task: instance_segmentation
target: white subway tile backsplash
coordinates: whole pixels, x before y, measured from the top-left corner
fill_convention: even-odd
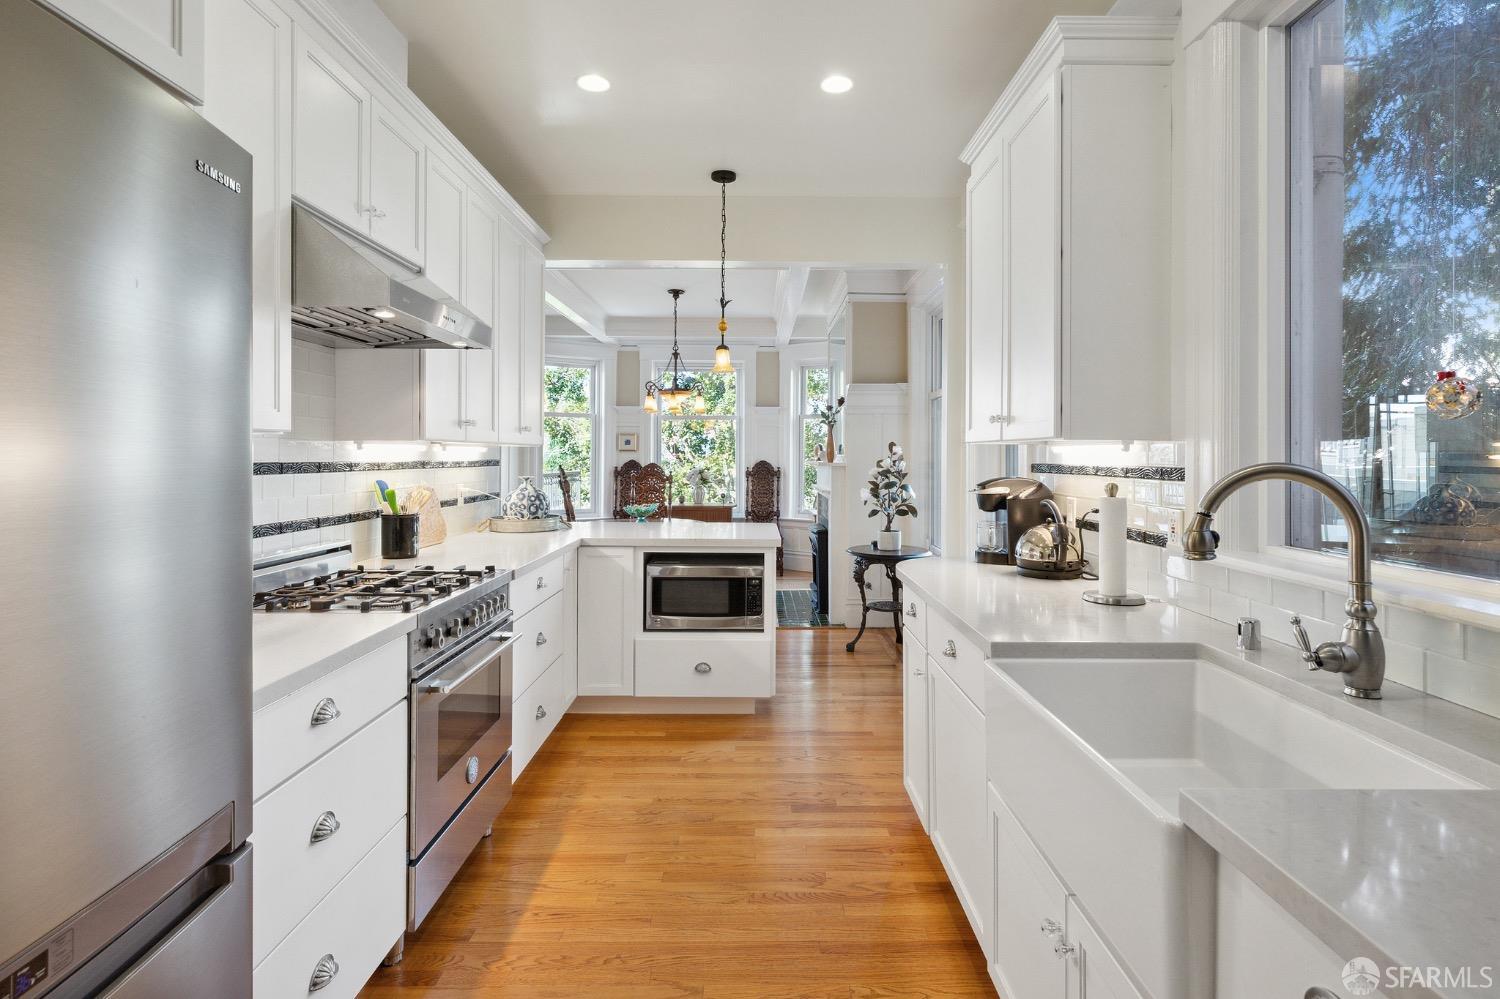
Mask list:
[[[1415,689],[1425,689],[1425,655],[1423,650],[1415,646],[1393,641],[1386,638],[1384,642],[1386,657],[1386,679],[1393,681]]]
[[[1273,578],[1271,582],[1272,590],[1272,604],[1297,614],[1317,618],[1323,617],[1325,613],[1324,593],[1322,589]]]
[[[334,512],[333,496],[322,494],[307,497],[307,503],[308,517],[332,517]]]
[[[279,519],[278,501],[273,499],[252,500],[252,523],[258,525],[272,523]]]
[[[304,496],[283,498],[278,501],[277,519],[281,521],[290,521],[306,519],[308,515],[308,498]]]
[[[1447,656],[1429,650],[1426,654],[1426,667],[1425,686],[1428,693],[1500,717],[1500,669]]]
[[[1448,657],[1458,658],[1464,655],[1464,639],[1462,626],[1456,621],[1445,620],[1400,607],[1385,607],[1380,609],[1377,625],[1387,637]]]
[[[263,477],[264,481],[261,486],[263,497],[268,500],[275,500],[291,497],[294,493],[293,476],[285,475],[269,475]]]
[[[320,473],[300,473],[290,476],[293,480],[293,496],[304,497],[317,495],[323,492]]]
[[[1196,613],[1207,615],[1211,614],[1210,601],[1210,591],[1207,587],[1180,579],[1168,577],[1166,581],[1166,597],[1179,606]]]
[[[1233,625],[1241,617],[1250,616],[1250,599],[1229,593],[1222,589],[1212,589],[1210,593],[1210,615],[1217,620]]]
[[[1464,626],[1464,658],[1469,661],[1493,667],[1500,667],[1500,632],[1473,626]]]
[[[1272,591],[1271,580],[1267,577],[1235,570],[1228,570],[1228,588],[1231,593],[1266,603],[1272,602]]]

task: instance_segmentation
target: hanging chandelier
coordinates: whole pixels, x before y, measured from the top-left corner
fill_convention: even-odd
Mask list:
[[[720,169],[711,172],[711,180],[721,185],[721,292],[719,301],[721,312],[718,328],[720,335],[720,344],[716,347],[713,371],[724,373],[732,372],[733,368],[730,351],[725,340],[728,326],[725,314],[730,300],[726,297],[725,274],[727,250],[727,184],[734,182],[737,178],[736,171]]]
[[[643,410],[648,413],[662,412],[678,416],[689,408],[696,414],[706,413],[706,401],[700,389],[687,387],[688,381],[683,372],[678,341],[678,301],[685,292],[681,289],[668,289],[673,301],[673,343],[669,363],[657,380],[648,381],[645,386]]]

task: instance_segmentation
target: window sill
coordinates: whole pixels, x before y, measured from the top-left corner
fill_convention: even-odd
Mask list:
[[[1443,619],[1493,630],[1500,630],[1500,583],[1486,580],[1376,563],[1372,568],[1376,606],[1396,606]],[[1344,557],[1276,546],[1258,553],[1220,552],[1214,563],[1230,570],[1246,572],[1294,583],[1312,584],[1341,591],[1347,586],[1347,563]]]

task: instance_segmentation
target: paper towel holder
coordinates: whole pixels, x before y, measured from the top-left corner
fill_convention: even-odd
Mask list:
[[[1127,590],[1124,594],[1116,595],[1105,594],[1097,590],[1089,590],[1082,593],[1082,599],[1086,602],[1106,606],[1143,606],[1147,601],[1144,595]],[[1107,496],[1112,498],[1117,495],[1118,487],[1116,483],[1108,483],[1105,488]]]

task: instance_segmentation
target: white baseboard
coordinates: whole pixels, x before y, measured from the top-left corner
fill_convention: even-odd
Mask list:
[[[806,571],[810,572],[812,568],[811,553],[803,553],[784,551],[783,556],[784,568],[789,570]]]
[[[577,714],[751,714],[755,712],[756,698],[694,698],[607,696],[579,696],[568,710]]]

